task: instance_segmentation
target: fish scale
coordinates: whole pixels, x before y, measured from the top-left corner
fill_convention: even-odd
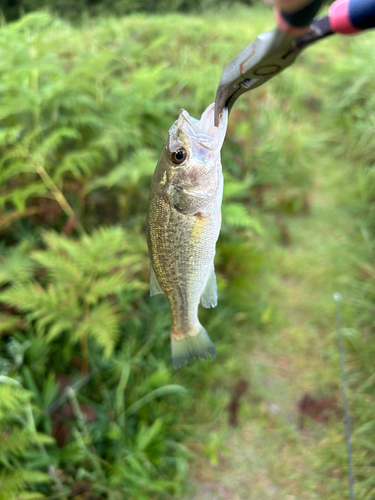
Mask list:
[[[200,121],[192,119],[186,111],[181,110],[178,120],[171,127],[154,174],[150,194],[147,221],[147,235],[151,267],[150,289],[152,295],[164,292],[169,302],[172,320],[171,340],[173,366],[178,368],[193,358],[205,359],[217,356],[214,345],[198,319],[198,306],[200,302],[206,307],[216,306],[217,299],[216,282],[214,274],[214,259],[216,242],[220,231],[221,217],[220,213],[223,188],[223,179],[220,158],[220,150],[225,136],[227,121],[227,113],[223,113],[218,129],[213,126],[214,104],[204,112]],[[187,158],[182,164],[175,165],[172,160],[174,148],[186,152]]]

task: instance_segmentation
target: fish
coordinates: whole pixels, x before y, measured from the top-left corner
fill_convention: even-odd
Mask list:
[[[147,216],[147,238],[150,260],[150,296],[163,293],[169,301],[171,316],[171,341],[172,363],[176,370],[193,358],[208,359],[216,357],[216,349],[208,334],[198,319],[198,305],[208,308],[217,306],[217,288],[214,265],[215,249],[221,226],[221,207],[223,191],[223,178],[220,153],[226,132],[228,119],[228,109],[223,110],[217,128],[214,123],[214,104],[210,104],[199,120],[191,117],[187,111],[181,109],[178,118],[170,128],[152,179]]]

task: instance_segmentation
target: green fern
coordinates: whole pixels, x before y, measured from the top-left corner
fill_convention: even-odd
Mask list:
[[[26,250],[20,246],[16,247],[10,248],[0,256],[0,285],[8,283],[26,282],[31,279],[35,271],[35,264],[28,254]]]
[[[122,228],[100,228],[90,236],[85,235],[78,241],[53,233],[46,233],[43,238],[47,248],[33,253],[27,257],[19,251],[3,259],[3,282],[14,283],[0,293],[0,301],[25,313],[25,318],[38,334],[45,336],[46,341],[50,342],[63,333],[68,333],[73,341],[80,341],[92,337],[108,356],[112,352],[119,334],[119,328],[122,314],[112,297],[126,290],[133,293],[133,297],[144,292],[147,286],[137,276],[148,263],[145,245],[132,238]],[[47,276],[43,284],[32,279],[32,274],[41,269]],[[19,268],[25,264],[22,275],[11,272],[15,268]]]
[[[243,204],[239,203],[230,203],[228,202],[223,205],[222,210],[222,214],[224,227],[233,228],[250,229],[254,230],[258,234],[262,235],[264,231],[262,226],[260,222],[257,218],[251,216],[246,209]]]
[[[30,470],[24,456],[27,451],[53,443],[50,437],[35,432],[31,411],[31,393],[25,390],[13,379],[2,376],[0,380],[0,431],[2,438],[0,442],[0,499],[5,500],[23,498],[43,498],[42,494],[30,491],[39,485],[51,482],[51,478],[47,473],[36,470]]]

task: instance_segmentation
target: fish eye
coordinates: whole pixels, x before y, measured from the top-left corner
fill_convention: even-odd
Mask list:
[[[171,161],[175,164],[180,165],[185,162],[185,161],[187,158],[187,153],[186,149],[182,147],[178,147],[172,151],[170,155]]]

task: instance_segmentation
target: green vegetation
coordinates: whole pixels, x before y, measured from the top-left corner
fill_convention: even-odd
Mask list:
[[[212,100],[223,66],[252,38],[273,25],[272,15],[265,8],[239,9],[196,15],[133,16],[116,19],[89,20],[79,29],[43,13],[31,14],[0,29],[0,227],[1,233],[0,256],[0,500],[35,498],[135,500],[182,497],[187,484],[188,462],[195,440],[211,462],[219,464],[226,431],[215,432],[228,402],[228,388],[241,376],[251,376],[255,391],[248,417],[254,420],[254,428],[262,430],[267,393],[261,391],[260,376],[247,370],[251,349],[278,344],[277,335],[285,322],[282,297],[285,285],[275,278],[283,271],[306,276],[316,284],[309,308],[305,297],[305,315],[314,320],[324,341],[325,364],[310,381],[312,389],[334,396],[340,394],[333,374],[338,367],[334,325],[318,292],[320,284],[329,283],[327,290],[343,292],[347,344],[357,498],[364,500],[374,497],[374,322],[374,225],[372,219],[374,203],[374,35],[326,41],[302,54],[296,66],[267,85],[242,98],[232,111],[222,157],[226,180],[223,207],[223,225],[216,256],[220,306],[199,313],[218,350],[218,358],[210,363],[195,362],[176,372],[171,368],[169,339],[170,317],[164,297],[149,298],[145,221],[150,180],[165,136],[182,106],[197,118]],[[341,499],[347,492],[345,450],[342,444],[342,422],[335,421],[325,430],[312,429],[317,458],[312,463],[315,481],[327,481],[325,499]],[[351,232],[337,258],[338,246],[326,244],[332,233],[323,234],[299,260],[289,226],[304,237],[313,238],[304,228],[312,217],[312,190],[317,193],[323,177],[327,201],[335,199],[341,226]],[[320,274],[313,273],[316,255],[338,261],[333,272],[318,266]],[[302,335],[292,353],[296,359],[305,348]],[[294,425],[288,437],[291,448],[298,434]],[[319,498],[319,490],[312,486],[310,499]],[[291,248],[280,257],[281,243]],[[303,325],[307,320],[298,315],[293,319]],[[334,172],[327,183],[324,171]],[[316,330],[308,336],[313,346]]]
[[[80,21],[90,16],[101,16],[126,15],[137,12],[146,12],[150,14],[160,13],[185,12],[200,12],[219,7],[223,5],[227,6],[241,3],[249,6],[260,1],[258,0],[145,0],[0,0],[0,8],[6,20],[13,20],[17,19],[24,14],[37,10],[46,9],[54,14],[74,22]]]

